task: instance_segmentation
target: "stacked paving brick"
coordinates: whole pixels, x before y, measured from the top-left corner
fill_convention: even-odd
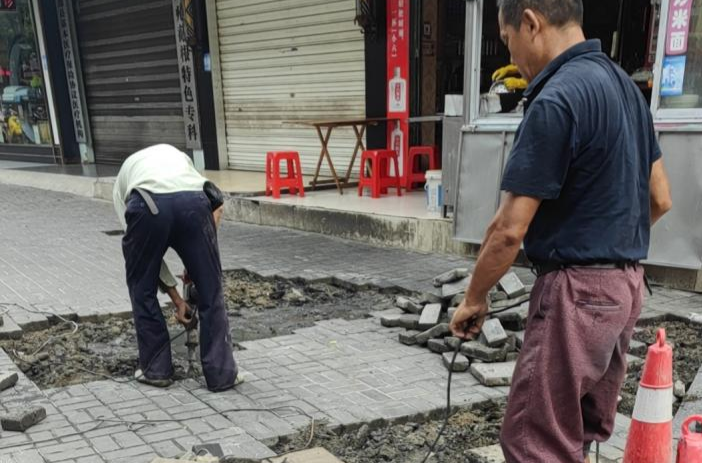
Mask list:
[[[510,308],[484,321],[479,339],[466,341],[451,335],[448,323],[463,300],[472,276],[466,268],[457,268],[433,278],[433,284],[441,289],[441,301],[402,296],[396,297],[396,306],[405,313],[385,315],[380,319],[382,326],[406,328],[399,335],[399,341],[404,344],[427,347],[430,351],[440,354],[445,367],[456,372],[470,371],[484,386],[509,386],[522,341],[528,312],[530,287],[523,285],[515,273],[507,274],[490,294],[490,311]]]
[[[523,343],[529,308],[531,286],[525,286],[514,272],[506,274],[490,294],[490,317],[484,322],[479,337],[474,340],[464,340],[452,336],[449,327],[449,322],[463,300],[472,276],[466,268],[457,268],[433,278],[433,284],[442,289],[440,301],[426,297],[415,298],[403,296],[396,297],[396,306],[405,313],[383,315],[380,320],[383,326],[406,328],[404,332],[399,333],[399,341],[404,344],[421,346],[441,355],[443,364],[454,372],[470,371],[484,386],[505,386],[510,385],[519,351]],[[646,345],[633,339],[630,344],[627,362],[631,365],[643,362],[647,349]],[[454,355],[458,345],[458,354]]]

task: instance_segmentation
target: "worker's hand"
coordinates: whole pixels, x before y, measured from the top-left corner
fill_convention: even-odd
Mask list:
[[[478,304],[468,304],[464,299],[453,316],[449,326],[453,335],[462,339],[475,339],[478,335],[488,313],[488,304],[486,301]]]
[[[222,218],[224,210],[224,206],[219,207],[213,211],[213,217],[215,224],[215,228],[217,229],[218,228]]]
[[[495,82],[510,76],[521,76],[517,66],[514,64],[510,64],[497,69],[492,75],[492,81]]]
[[[185,327],[188,327],[192,321],[192,312],[190,306],[182,299],[176,303],[176,312],[175,316],[176,320],[180,323]]]

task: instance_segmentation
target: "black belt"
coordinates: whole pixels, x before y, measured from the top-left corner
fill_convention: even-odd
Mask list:
[[[639,265],[639,261],[616,261],[616,262],[581,264],[576,263],[572,264],[558,263],[550,263],[532,264],[532,272],[538,277],[542,276],[551,272],[571,268],[609,269],[619,269],[623,270],[629,267],[635,268]],[[651,286],[646,274],[644,272],[644,281],[649,294],[652,295],[652,291]]]
[[[551,272],[571,268],[611,269],[619,269],[623,270],[629,267],[633,268],[640,264],[638,261],[619,261],[615,262],[593,263],[578,264],[580,263],[559,263],[551,262],[536,264],[532,264],[532,270],[535,275],[539,277]]]

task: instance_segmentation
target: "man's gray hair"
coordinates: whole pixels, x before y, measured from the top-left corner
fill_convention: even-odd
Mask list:
[[[583,5],[582,0],[497,0],[497,5],[502,14],[502,19],[504,23],[513,27],[519,29],[523,12],[527,9],[531,9],[542,14],[551,25],[560,27],[570,23],[583,24]]]

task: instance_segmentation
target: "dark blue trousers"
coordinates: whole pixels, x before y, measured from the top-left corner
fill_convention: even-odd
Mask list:
[[[199,295],[198,313],[200,321],[200,353],[204,377],[210,390],[223,390],[233,386],[237,374],[222,287],[222,273],[215,226],[208,199],[203,192],[183,192],[168,194],[150,194],[159,209],[158,215],[152,215],[142,197],[134,191],[128,201],[125,215],[127,228],[122,244],[126,267],[126,278],[133,310],[133,314],[137,335],[140,365],[147,378],[156,379],[171,378],[173,369],[170,346],[161,349],[169,340],[169,333],[157,299],[160,268],[163,257],[169,247],[178,253],[195,285]]]

